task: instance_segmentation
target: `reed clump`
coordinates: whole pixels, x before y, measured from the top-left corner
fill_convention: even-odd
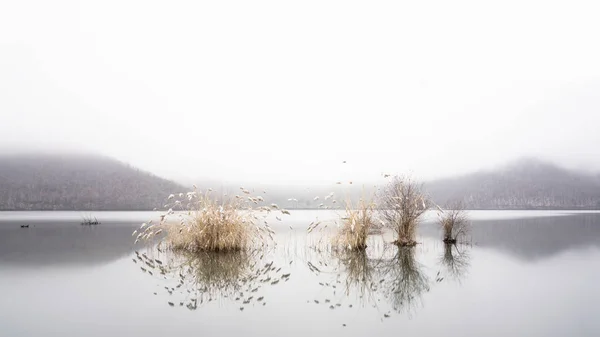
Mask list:
[[[455,244],[461,238],[467,235],[470,230],[470,223],[462,202],[455,202],[445,207],[445,209],[438,207],[438,222],[443,232],[443,242],[447,244]]]
[[[262,197],[252,197],[249,191],[243,189],[244,195],[218,198],[210,189],[203,194],[195,190],[185,194],[181,193],[176,196],[172,194],[168,197],[169,203],[164,207],[169,207],[168,211],[160,215],[160,222],[156,224],[142,224],[137,239],[150,239],[162,233],[166,234],[163,240],[167,247],[173,250],[195,253],[206,252],[226,252],[246,250],[259,244],[264,245],[267,238],[272,239],[274,232],[266,222],[260,222],[260,217],[256,215],[262,211],[270,212],[272,207],[264,206],[254,206],[263,202]]]
[[[422,186],[414,180],[408,177],[394,176],[391,180],[384,188],[379,197],[380,212],[382,218],[388,227],[394,231],[397,237],[394,243],[400,246],[412,246],[416,245],[416,231],[421,217],[428,209],[428,199],[422,190]]]
[[[189,212],[180,223],[168,227],[167,244],[173,249],[193,252],[212,251],[233,251],[245,249],[255,234],[255,230],[251,227],[252,222],[249,216],[240,212],[241,204],[237,199],[220,202],[206,195],[197,200],[195,209]]]
[[[345,213],[340,220],[341,222],[341,226],[339,231],[334,238],[334,246],[344,249],[353,250],[365,250],[367,247],[367,239],[373,228],[375,219],[374,220],[375,203],[369,200],[362,198],[354,205],[351,200],[347,200],[345,204]]]

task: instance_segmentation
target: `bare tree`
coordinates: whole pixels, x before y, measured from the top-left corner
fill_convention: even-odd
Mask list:
[[[381,216],[384,221],[397,235],[397,239],[395,243],[401,246],[412,246],[416,244],[416,230],[420,218],[428,210],[428,199],[422,191],[422,185],[411,179],[412,178],[395,176],[384,189],[379,199],[380,210]]]
[[[452,244],[456,243],[458,239],[467,235],[470,230],[470,224],[462,200],[448,204],[445,208],[447,209],[442,209],[438,206],[438,211],[439,223],[443,231],[443,241],[448,244]]]

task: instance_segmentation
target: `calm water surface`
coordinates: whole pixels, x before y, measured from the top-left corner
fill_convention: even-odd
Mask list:
[[[324,211],[296,211],[279,222],[274,217],[269,221],[277,234],[275,247],[247,254],[207,255],[196,257],[174,257],[151,246],[133,245],[132,231],[156,214],[149,212],[94,212],[103,224],[96,226],[80,226],[80,212],[0,212],[0,336],[150,336],[183,335],[222,336],[305,336],[309,334],[340,336],[441,336],[600,336],[600,214],[594,212],[512,211],[472,211],[473,227],[471,244],[448,247],[442,244],[431,214],[420,229],[420,245],[412,249],[400,249],[385,243],[392,240],[388,235],[373,236],[366,254],[347,254],[331,252],[324,244],[331,232],[329,227],[306,236],[306,228],[312,220],[335,218],[335,214]]]

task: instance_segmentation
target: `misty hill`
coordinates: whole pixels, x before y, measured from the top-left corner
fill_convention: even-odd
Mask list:
[[[171,193],[184,192],[191,189],[109,158],[90,155],[62,155],[22,154],[18,155],[0,155],[0,210],[151,210],[164,204],[165,197]],[[522,159],[500,169],[470,174],[459,177],[427,182],[424,187],[434,201],[441,205],[453,200],[464,200],[470,209],[600,209],[600,177],[564,169],[555,165],[534,159]],[[252,189],[254,195],[263,195],[267,203],[273,202],[287,208],[318,208],[321,203],[333,207],[340,207],[347,198],[357,200],[364,192],[368,197],[376,190],[376,186],[357,184],[352,185],[308,186],[271,186],[258,183],[244,188]],[[231,195],[239,193],[239,185],[204,182],[197,184],[202,190],[210,187],[219,192]],[[323,200],[332,191],[338,204]]]
[[[536,159],[523,158],[496,170],[478,172],[457,177],[423,183],[425,190],[438,205],[445,205],[448,201],[463,200],[469,209],[600,209],[600,177],[562,168],[556,165]],[[264,196],[267,203],[273,202],[285,208],[319,208],[322,202],[327,206],[336,208],[343,207],[343,201],[349,199],[356,202],[363,193],[368,197],[387,181],[383,180],[377,186],[366,184],[315,186],[274,186],[255,184],[251,186],[242,184],[246,188],[253,190],[253,194],[262,195],[263,190],[267,192]],[[239,185],[229,184],[219,186],[207,182],[196,184],[205,189],[209,187],[231,195],[240,193]],[[331,192],[334,192],[335,205],[323,199]],[[298,201],[288,201],[292,198]]]
[[[501,169],[491,171],[474,173],[460,177],[440,180],[427,183],[425,188],[435,202],[443,206],[447,201],[464,200],[469,209],[600,209],[600,177],[565,169],[549,163],[534,159],[527,158],[518,160]]]
[[[163,204],[166,196],[171,193],[185,190],[180,185],[109,158],[90,155],[74,155],[22,154],[18,155],[0,155],[0,210],[150,210]]]

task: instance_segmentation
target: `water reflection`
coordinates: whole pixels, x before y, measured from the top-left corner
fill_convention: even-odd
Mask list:
[[[0,313],[3,336],[42,336],[51,331],[64,337],[122,335],[132,336],[192,335],[202,331],[205,335],[289,336],[324,335],[356,336],[405,334],[423,336],[438,336],[442,333],[459,336],[506,336],[517,330],[527,336],[599,336],[600,326],[594,316],[600,309],[598,288],[600,252],[600,214],[551,218],[474,221],[473,247],[443,246],[437,227],[432,224],[433,234],[410,252],[402,254],[395,246],[371,243],[364,253],[333,252],[306,248],[328,240],[319,236],[307,238],[304,230],[313,215],[297,211],[285,222],[277,222],[277,247],[268,252],[234,256],[168,257],[133,244],[131,233],[140,223],[102,221],[96,228],[84,228],[77,222],[36,222],[26,229],[13,222],[0,224]],[[431,291],[419,291],[415,268],[426,278]],[[409,305],[394,291],[405,289],[403,296],[412,300]],[[460,324],[465,317],[473,318],[478,324]],[[412,286],[401,287],[403,278],[412,279]],[[265,273],[250,281],[244,279],[261,272]],[[281,276],[292,272],[287,283]]]
[[[422,303],[422,295],[430,290],[429,285],[429,279],[422,269],[422,265],[415,259],[415,249],[410,247],[398,247],[396,254],[382,265],[382,274],[386,287],[384,287],[385,295],[389,300],[395,312],[404,312],[411,314],[417,307],[419,303]]]
[[[469,248],[467,245],[445,244],[443,254],[440,256],[439,261],[446,271],[445,275],[459,282],[465,277],[470,266],[470,261]],[[441,282],[445,276],[436,275],[436,281]]]
[[[365,250],[357,251],[344,251],[339,252],[335,254],[340,264],[344,271],[342,275],[344,275],[344,293],[348,296],[352,294],[357,295],[361,298],[368,298],[376,288],[375,286],[377,278],[379,260],[369,258]]]
[[[576,213],[562,216],[547,216],[507,219],[486,220],[486,219],[473,220],[471,234],[473,245],[492,248],[530,262],[534,262],[551,258],[566,251],[588,247],[600,248],[600,215],[596,213]],[[437,223],[429,222],[420,227],[420,234],[430,238],[439,239],[441,234]],[[506,215],[510,215],[511,211],[505,211]]]
[[[264,251],[202,252],[198,253],[164,250],[158,246],[142,254],[136,251],[136,258],[133,259],[136,264],[143,264],[139,269],[150,276],[163,280],[163,284],[159,284],[160,292],[168,294],[169,298],[167,302],[170,306],[184,306],[191,310],[195,310],[202,306],[211,303],[227,304],[236,303],[242,311],[247,307],[258,305],[265,306],[267,301],[261,292],[265,286],[272,286],[289,281],[291,274],[287,269],[277,266],[273,260],[266,260]]]
[[[318,282],[321,287],[315,298],[308,301],[335,309],[341,306],[351,308],[367,308],[383,319],[392,317],[393,313],[406,315],[410,318],[423,304],[423,295],[430,291],[432,276],[428,275],[426,270],[418,259],[419,249],[414,247],[399,247],[389,244],[362,251],[332,250],[312,250],[315,256],[307,262],[308,269],[318,276]],[[444,248],[441,261],[444,267],[448,269],[448,274],[457,279],[467,274],[469,263],[467,246],[458,251],[458,246],[449,246]],[[436,283],[442,282],[443,278],[438,272],[436,276]]]
[[[378,308],[380,304],[381,298],[380,288],[381,282],[381,266],[382,262],[380,250],[376,250],[348,251],[344,250],[335,254],[340,270],[338,278],[343,288],[343,295],[354,303],[349,305],[349,307],[356,305],[363,308],[368,307]]]
[[[98,226],[80,226],[79,221],[35,222],[0,222],[0,265],[5,265],[39,267],[37,266],[50,267],[66,266],[73,267],[87,267],[111,263],[132,253],[135,248],[131,239],[131,232],[140,224],[128,222],[111,222],[107,221]],[[24,224],[29,225],[29,228],[20,228]]]

